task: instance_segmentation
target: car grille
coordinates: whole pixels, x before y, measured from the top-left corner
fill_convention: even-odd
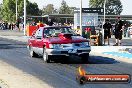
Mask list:
[[[84,52],[88,52],[88,50],[77,50],[78,53]]]
[[[68,54],[68,51],[61,51],[61,54]]]

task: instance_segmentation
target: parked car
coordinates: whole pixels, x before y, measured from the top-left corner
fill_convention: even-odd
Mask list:
[[[67,56],[69,57],[71,55],[79,55],[77,56],[81,57],[82,61],[87,62],[89,57],[89,52],[90,54],[91,48],[89,42],[90,41],[86,39],[75,33],[71,27],[63,26],[46,26],[48,27],[44,26],[46,27],[41,27],[35,32],[33,34],[29,39],[28,42],[28,48],[30,52],[30,56],[33,57],[35,57],[39,55],[39,56],[43,56],[43,60],[48,63],[49,62],[51,61],[53,55],[54,56]]]

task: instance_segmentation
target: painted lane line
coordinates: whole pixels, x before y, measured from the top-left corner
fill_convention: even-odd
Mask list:
[[[129,59],[132,59],[132,54],[124,53],[112,52],[103,52],[103,54],[111,55],[114,56],[121,57]]]

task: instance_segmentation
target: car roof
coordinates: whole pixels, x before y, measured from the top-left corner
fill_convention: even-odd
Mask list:
[[[45,28],[72,28],[69,26],[44,26],[46,27],[42,27]]]

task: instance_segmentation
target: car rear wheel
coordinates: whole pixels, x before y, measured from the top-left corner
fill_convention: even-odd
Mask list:
[[[82,61],[83,62],[85,63],[88,62],[89,58],[89,54],[83,54],[80,56]]]
[[[29,47],[30,56],[33,57],[38,57],[38,53],[37,55],[33,50],[32,47]]]
[[[49,63],[50,61],[50,57],[46,51],[45,47],[43,50],[43,58],[44,62]]]

